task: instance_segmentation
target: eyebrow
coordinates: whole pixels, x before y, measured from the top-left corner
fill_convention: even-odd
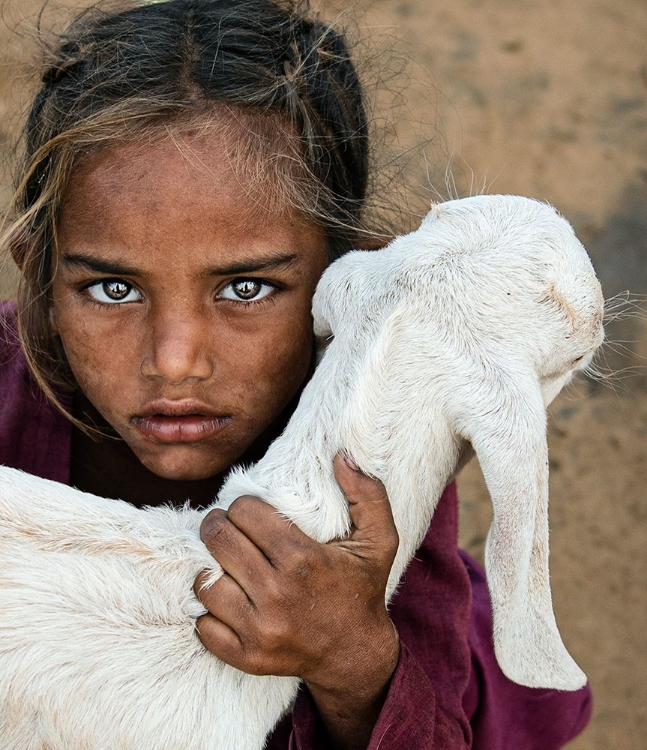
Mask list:
[[[93,271],[118,276],[140,276],[141,272],[138,269],[114,262],[81,253],[65,253],[61,259],[61,263],[66,266],[72,266],[84,268]]]
[[[241,260],[224,266],[208,268],[201,276],[221,276],[234,275],[269,270],[273,270],[277,268],[289,266],[299,260],[299,255],[292,253],[275,254],[277,253],[262,257],[257,257]]]
[[[235,275],[275,269],[289,266],[299,259],[297,254],[291,253],[284,253],[240,260],[230,264],[208,268],[199,275],[203,277]],[[80,267],[99,273],[117,276],[131,276],[136,277],[145,274],[142,270],[116,262],[106,260],[82,253],[67,253],[62,256],[61,261],[64,265]]]

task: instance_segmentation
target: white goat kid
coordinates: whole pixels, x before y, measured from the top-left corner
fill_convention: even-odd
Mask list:
[[[586,365],[603,338],[601,291],[588,257],[569,224],[547,205],[520,197],[481,196],[436,205],[416,232],[399,238],[379,252],[352,252],[333,264],[323,275],[313,302],[316,335],[331,340],[287,428],[256,466],[231,473],[216,503],[226,508],[242,493],[261,496],[321,543],[349,533],[347,504],[331,473],[334,455],[345,449],[365,472],[380,478],[387,488],[401,542],[388,584],[389,597],[422,539],[442,490],[455,473],[462,449],[471,442],[480,461],[494,504],[494,520],[488,537],[486,565],[493,606],[495,650],[502,669],[513,680],[529,686],[576,689],[586,678],[564,648],[553,616],[548,574],[548,480],[545,407],[579,367]],[[3,467],[0,471],[0,749],[5,750],[214,750],[257,750],[296,696],[297,678],[249,676],[231,668],[205,651],[194,632],[194,620],[204,611],[192,594],[192,582],[200,570],[210,567],[215,580],[222,572],[198,539],[202,512],[161,508],[138,510],[123,502],[99,498]]]

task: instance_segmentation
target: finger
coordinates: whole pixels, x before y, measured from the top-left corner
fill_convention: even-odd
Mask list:
[[[351,537],[356,540],[363,539],[371,539],[378,541],[384,538],[390,538],[396,532],[391,508],[385,487],[382,482],[365,474],[349,459],[344,459],[339,453],[334,460],[333,467],[336,480],[344,493],[349,503],[349,511],[354,528]]]
[[[281,514],[273,507],[259,498],[251,496],[240,496],[230,507],[228,511],[228,518],[247,538],[251,540],[275,568],[280,568],[287,558],[291,557],[293,552],[308,549],[316,544],[311,538],[306,535],[292,522]]]
[[[200,535],[208,550],[220,564],[224,571],[239,584],[242,589],[252,598],[255,587],[267,577],[271,571],[271,564],[260,549],[230,520],[227,513],[221,509],[216,509],[209,512],[203,520],[200,529]]]
[[[227,625],[237,633],[254,612],[254,606],[247,594],[234,579],[225,573],[215,583],[205,587],[204,583],[208,576],[207,571],[199,574],[194,583],[194,592],[196,596],[209,612],[213,616]]]
[[[208,613],[197,619],[196,624],[196,632],[206,649],[226,663],[234,666],[241,661],[243,650],[242,643],[235,631],[229,626]]]

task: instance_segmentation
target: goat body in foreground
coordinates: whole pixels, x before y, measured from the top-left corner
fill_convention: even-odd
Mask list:
[[[586,679],[564,647],[554,619],[548,577],[548,472],[545,408],[577,369],[587,364],[602,339],[602,294],[588,257],[569,224],[546,204],[514,196],[482,196],[436,204],[419,229],[376,252],[352,252],[335,262],[323,275],[312,303],[316,335],[328,345],[289,425],[257,465],[231,473],[216,502],[226,508],[243,493],[260,496],[321,543],[349,533],[348,505],[331,472],[335,453],[347,451],[363,471],[384,481],[401,541],[388,584],[389,598],[422,539],[443,489],[456,472],[461,452],[470,442],[478,456],[495,508],[487,543],[486,567],[493,608],[495,650],[502,669],[512,680],[529,686],[576,690]],[[0,749],[5,750],[158,750],[258,750],[279,718],[290,708],[298,686],[297,678],[248,676],[222,663],[203,648],[194,631],[195,618],[205,611],[191,592],[195,576],[207,567],[215,581],[222,571],[198,538],[204,512],[163,508],[137,509],[121,501],[103,499],[7,468],[0,468]]]

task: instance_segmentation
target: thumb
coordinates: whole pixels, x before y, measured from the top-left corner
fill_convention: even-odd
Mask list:
[[[334,460],[333,466],[335,478],[349,503],[349,512],[354,528],[351,538],[357,541],[361,540],[377,542],[394,541],[397,550],[397,532],[386,490],[382,482],[363,473],[351,459],[338,454]]]

